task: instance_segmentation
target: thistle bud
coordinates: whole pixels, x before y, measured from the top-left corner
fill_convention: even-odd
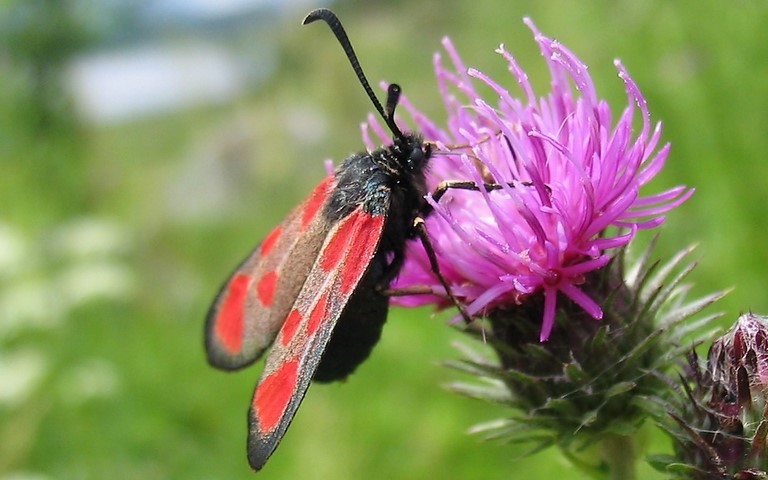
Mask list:
[[[692,353],[688,374],[684,379],[684,395],[679,400],[678,408],[670,413],[678,426],[670,431],[676,440],[677,468],[685,465],[683,478],[751,480],[768,478],[766,459],[766,435],[768,431],[768,410],[766,406],[766,395],[768,391],[768,317],[748,313],[740,316],[732,328],[724,335],[713,342],[706,362],[701,362]]]
[[[731,330],[713,343],[709,353],[709,366],[715,380],[728,387],[731,391],[736,393],[744,407],[749,407],[752,401],[757,401],[761,406],[764,402],[765,391],[768,386],[768,318],[748,313],[740,316]]]

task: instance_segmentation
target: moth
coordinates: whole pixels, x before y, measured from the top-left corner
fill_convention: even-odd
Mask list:
[[[283,222],[271,231],[223,285],[208,314],[205,327],[205,345],[209,364],[227,370],[239,369],[256,361],[271,346],[261,378],[255,390],[249,410],[248,459],[255,471],[262,468],[286,432],[311,382],[328,382],[346,378],[366,359],[379,339],[388,312],[389,298],[387,290],[403,264],[406,241],[417,236],[425,243],[433,268],[452,300],[447,284],[440,274],[421,219],[431,211],[424,197],[427,192],[425,173],[433,148],[417,134],[402,132],[393,120],[401,89],[394,83],[388,89],[385,106],[378,101],[367,80],[341,23],[329,9],[318,9],[309,13],[302,24],[324,20],[337,38],[366,93],[393,136],[391,145],[376,150],[351,155],[329,176],[319,183],[304,202],[290,212]]]

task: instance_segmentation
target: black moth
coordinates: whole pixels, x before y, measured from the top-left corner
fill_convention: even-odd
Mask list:
[[[324,382],[346,378],[367,358],[378,339],[387,316],[390,292],[386,291],[402,266],[407,239],[419,235],[430,257],[433,269],[454,302],[445,281],[439,274],[435,257],[420,219],[431,211],[424,197],[427,192],[425,173],[432,150],[417,134],[404,133],[395,125],[394,114],[400,95],[400,86],[389,86],[385,107],[380,104],[367,81],[341,23],[329,9],[317,9],[304,18],[304,25],[321,19],[328,24],[342,46],[362,86],[393,135],[391,146],[350,156],[268,235],[225,283],[210,309],[206,323],[206,349],[209,361],[213,366],[229,370],[241,368],[254,362],[271,346],[263,374],[255,390],[249,413],[248,458],[253,469],[261,469],[284,435],[312,380]]]

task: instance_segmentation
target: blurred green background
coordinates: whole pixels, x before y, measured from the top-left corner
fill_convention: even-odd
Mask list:
[[[361,147],[358,125],[371,108],[328,29],[299,25],[311,2],[266,2],[245,14],[217,11],[193,19],[157,1],[4,0],[0,5],[0,381],[0,479],[215,479],[252,478],[245,459],[245,413],[260,366],[229,375],[207,367],[202,350],[202,319],[218,287],[237,262],[324,174],[323,159],[339,159]],[[620,57],[646,96],[654,119],[664,121],[664,139],[674,145],[666,168],[651,188],[655,191],[676,184],[695,186],[696,195],[668,218],[659,244],[660,257],[697,242],[702,262],[692,277],[695,295],[736,286],[719,307],[727,324],[741,311],[768,312],[765,290],[768,165],[768,5],[763,1],[526,1],[445,1],[337,2],[332,5],[344,22],[370,79],[398,81],[416,105],[440,120],[443,112],[433,78],[432,59],[443,35],[450,35],[466,62],[514,87],[503,60],[492,52],[501,42],[522,61],[541,94],[548,84],[544,63],[521,17],[530,15],[544,33],[562,41],[587,64],[601,94],[620,110],[627,100],[611,60]],[[458,356],[450,344],[462,337],[429,311],[394,309],[374,356],[346,383],[312,387],[286,438],[261,475],[267,478],[387,478],[584,478],[551,451],[519,461],[520,449],[478,440],[464,433],[469,426],[504,414],[497,408],[448,393],[439,386],[458,377],[438,362]],[[225,53],[220,71],[214,54],[188,58],[180,81],[165,87],[181,96],[201,79],[232,67],[237,76],[218,80],[226,87],[202,99],[193,95],[176,105],[149,102],[156,88],[123,98],[125,112],[118,114],[77,76],[85,61],[163,49]],[[650,451],[668,452],[668,440],[649,429]],[[136,69],[107,72],[130,84]],[[644,466],[640,478],[664,478]],[[169,63],[153,56],[156,71]]]

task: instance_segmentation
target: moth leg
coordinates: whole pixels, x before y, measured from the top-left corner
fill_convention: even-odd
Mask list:
[[[443,180],[436,188],[432,194],[432,197],[437,203],[447,191],[451,189],[478,191],[486,191],[488,192],[502,189],[504,186],[498,183],[483,183],[481,188],[475,181],[447,180]],[[532,187],[534,184],[529,181],[525,181],[518,184],[528,187]],[[507,187],[515,188],[515,184],[512,182],[506,182]],[[550,192],[550,187],[546,186],[544,187]]]
[[[381,289],[380,293],[385,296],[392,297],[415,295],[424,295],[429,294],[433,295],[437,294],[431,286],[427,285],[414,285],[406,287]]]
[[[427,232],[423,217],[416,217],[413,226],[414,230],[420,239],[424,248],[430,263],[431,268],[445,290],[447,295],[451,301],[456,307],[467,324],[471,323],[472,319],[454,295],[444,276],[441,274],[434,249]]]
[[[432,197],[437,203],[447,191],[451,189],[455,189],[477,191],[481,191],[480,185],[473,181],[449,180],[443,180],[436,188],[432,194]],[[503,188],[502,184],[494,183],[482,183],[483,190],[488,191],[498,190]],[[513,183],[509,182],[507,185],[514,188]]]
[[[478,191],[482,191],[480,187],[475,181],[448,180],[444,180],[436,187],[431,196],[435,202],[439,202],[448,190],[452,189]],[[501,190],[503,186],[497,183],[482,183],[483,190],[488,191]],[[425,216],[429,215],[433,210],[432,204],[426,204],[422,210],[422,215]],[[508,183],[509,187],[514,187],[513,183]]]
[[[471,318],[464,308],[456,298],[446,280],[440,271],[435,251],[428,235],[423,217],[427,216],[433,209],[430,204],[426,204],[422,210],[421,216],[414,218],[413,232],[419,237],[427,255],[432,270],[445,290],[448,297],[456,307],[467,324],[472,322]],[[437,203],[449,189],[458,189],[480,191],[480,187],[474,181],[442,181],[431,195]],[[389,296],[403,296],[408,295],[431,294],[435,293],[431,287],[424,285],[417,285],[409,287],[396,289],[385,288],[381,290],[382,295]],[[484,183],[483,188],[487,191],[498,190],[503,188],[501,184],[489,183]],[[402,254],[399,259],[396,251],[395,256],[390,265],[396,265],[403,262]]]
[[[426,204],[421,211],[421,216],[414,218],[413,230],[420,239],[427,255],[432,270],[445,290],[448,297],[456,307],[467,324],[472,322],[471,318],[464,308],[456,298],[446,280],[440,271],[435,251],[429,238],[423,218],[432,212],[433,208],[430,204]],[[474,181],[447,180],[441,182],[432,194],[432,198],[437,202],[441,199],[448,190],[453,189],[481,191],[481,187]],[[380,289],[380,293],[385,296],[401,296],[412,295],[435,294],[431,286],[423,285],[415,285],[409,287],[392,289],[384,288]],[[495,183],[483,183],[482,188],[486,191],[502,190],[503,185]],[[404,257],[395,253],[395,258],[390,262],[390,266],[401,264]],[[506,185],[514,187],[511,182]],[[389,285],[388,281],[382,285]]]
[[[423,218],[417,217],[414,221],[413,230],[419,237],[427,254],[431,268],[439,280],[449,298],[456,307],[467,324],[472,322],[471,317],[468,315],[463,307],[454,296],[450,287],[440,271],[435,252],[427,233]],[[381,289],[380,293],[385,296],[392,297],[412,295],[422,295],[426,294],[439,295],[430,285],[413,285],[412,286],[392,289],[392,288]]]

